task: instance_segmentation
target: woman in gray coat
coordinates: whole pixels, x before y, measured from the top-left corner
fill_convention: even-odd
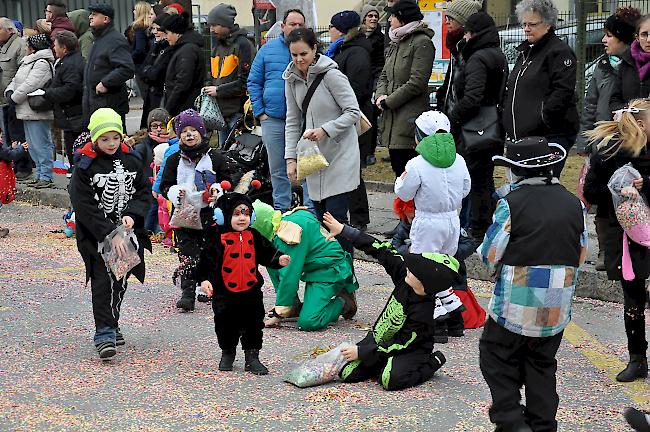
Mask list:
[[[333,60],[317,52],[318,42],[314,32],[309,29],[300,28],[293,31],[286,39],[293,60],[284,72],[287,111],[285,135],[285,158],[287,162],[287,172],[290,180],[295,183],[297,179],[297,164],[298,142],[301,138],[317,142],[318,147],[329,163],[329,167],[307,177],[308,190],[320,221],[325,212],[330,212],[337,220],[348,223],[349,194],[359,186],[360,159],[357,133],[355,125],[360,119],[360,111],[356,98],[347,78],[338,68]],[[302,106],[309,87],[320,74],[323,74],[303,117]],[[352,252],[352,244],[344,240],[340,243],[345,250]]]
[[[5,91],[5,96],[8,103],[16,106],[16,117],[23,121],[30,154],[36,165],[36,177],[30,184],[37,188],[48,188],[52,186],[53,176],[52,172],[54,148],[51,132],[51,123],[53,119],[53,111],[35,111],[30,107],[28,95],[40,89],[41,94],[45,94],[42,90],[53,77],[53,64],[54,59],[48,35],[43,34],[36,34],[28,38],[27,42],[26,55],[22,60],[15,76]]]

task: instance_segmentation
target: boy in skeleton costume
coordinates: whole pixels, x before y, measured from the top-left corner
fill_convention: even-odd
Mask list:
[[[418,385],[430,379],[446,360],[440,351],[433,352],[434,319],[432,313],[435,302],[435,294],[445,290],[457,281],[459,262],[454,258],[445,254],[425,252],[421,254],[407,253],[401,256],[388,242],[384,243],[348,225],[343,225],[326,212],[322,220],[332,237],[341,235],[353,243],[354,247],[376,258],[392,279],[395,286],[383,310],[365,338],[356,344],[342,349],[342,354],[348,362],[339,374],[344,382],[357,382],[376,377],[385,390],[398,390]]]
[[[175,306],[184,311],[191,311],[195,309],[196,281],[196,269],[203,245],[205,229],[213,225],[211,208],[209,204],[215,200],[219,191],[218,182],[227,180],[225,172],[225,162],[220,152],[210,148],[208,140],[204,138],[206,134],[205,124],[197,111],[188,108],[174,118],[174,129],[180,140],[180,151],[170,155],[165,164],[159,188],[163,196],[175,205],[179,204],[181,198],[192,192],[203,192],[200,214],[203,229],[174,228],[174,233],[179,253],[180,266],[175,275],[180,276],[182,295]]]
[[[145,274],[143,248],[151,249],[151,244],[142,229],[145,216],[149,207],[150,186],[143,172],[141,160],[122,141],[123,137],[121,116],[111,109],[101,108],[91,115],[89,127],[92,141],[77,151],[77,162],[68,188],[72,205],[76,212],[77,246],[86,266],[86,281],[91,280],[93,311],[96,329],[94,339],[100,358],[109,359],[116,354],[116,345],[124,345],[124,339],[119,328],[120,307],[127,287],[128,274],[119,280],[109,271],[98,250],[108,234],[121,224],[128,228],[134,228],[138,241],[141,263],[131,271],[143,283]],[[119,238],[113,244],[114,249],[122,246]]]

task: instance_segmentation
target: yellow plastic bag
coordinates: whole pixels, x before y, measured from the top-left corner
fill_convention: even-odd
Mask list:
[[[302,138],[298,143],[297,160],[297,179],[299,183],[305,178],[329,166],[329,163],[320,150],[316,142]]]

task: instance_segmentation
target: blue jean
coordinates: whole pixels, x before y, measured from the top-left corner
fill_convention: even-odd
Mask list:
[[[31,120],[24,121],[24,125],[27,142],[29,143],[29,153],[36,165],[36,179],[49,181],[53,181],[53,174],[52,170],[53,166],[54,144],[52,140],[51,129],[51,122],[48,120]]]
[[[144,225],[145,230],[150,231],[154,233],[158,233],[163,232],[159,225],[158,218],[158,203],[154,202],[151,206],[145,218]]]
[[[224,119],[226,122],[226,127],[223,131],[218,131],[219,142],[220,148],[223,148],[224,144],[230,133],[237,123],[243,117],[243,113],[236,113],[229,117]]]
[[[107,342],[111,342],[116,343],[116,333],[117,329],[112,327],[105,326],[103,327],[96,328],[95,334],[93,340],[95,347],[102,343]]]
[[[287,211],[291,206],[291,201],[292,187],[287,174],[285,155],[285,120],[276,118],[269,117],[261,121],[262,131],[262,139],[267,151],[269,167],[273,191],[273,196],[274,208],[283,212]],[[303,205],[309,208],[313,212],[314,205],[309,197],[306,180],[302,183],[303,193]]]

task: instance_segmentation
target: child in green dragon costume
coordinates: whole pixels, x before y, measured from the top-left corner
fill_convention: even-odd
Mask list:
[[[276,302],[266,321],[266,327],[277,326],[284,319],[298,312],[292,307],[296,302],[300,279],[305,282],[304,302],[299,313],[297,327],[302,330],[316,330],[324,328],[329,324],[335,322],[342,316],[350,320],[356,312],[356,303],[353,292],[359,287],[353,272],[351,255],[344,251],[336,240],[328,240],[329,233],[323,229],[317,218],[305,208],[298,208],[284,214],[257,199],[253,204],[257,220],[251,226],[272,242],[276,248],[291,256],[291,264],[281,269],[267,269],[276,291]]]
[[[357,382],[376,377],[385,390],[398,390],[418,385],[430,379],[446,360],[440,351],[433,352],[435,293],[448,289],[457,281],[459,264],[455,258],[445,254],[425,252],[421,254],[406,253],[402,256],[388,242],[384,243],[348,225],[343,225],[326,212],[322,220],[332,236],[340,235],[353,242],[354,247],[376,258],[386,270],[395,286],[383,310],[366,337],[355,345],[342,348],[341,353],[348,362],[340,372],[341,379],[345,382]]]

